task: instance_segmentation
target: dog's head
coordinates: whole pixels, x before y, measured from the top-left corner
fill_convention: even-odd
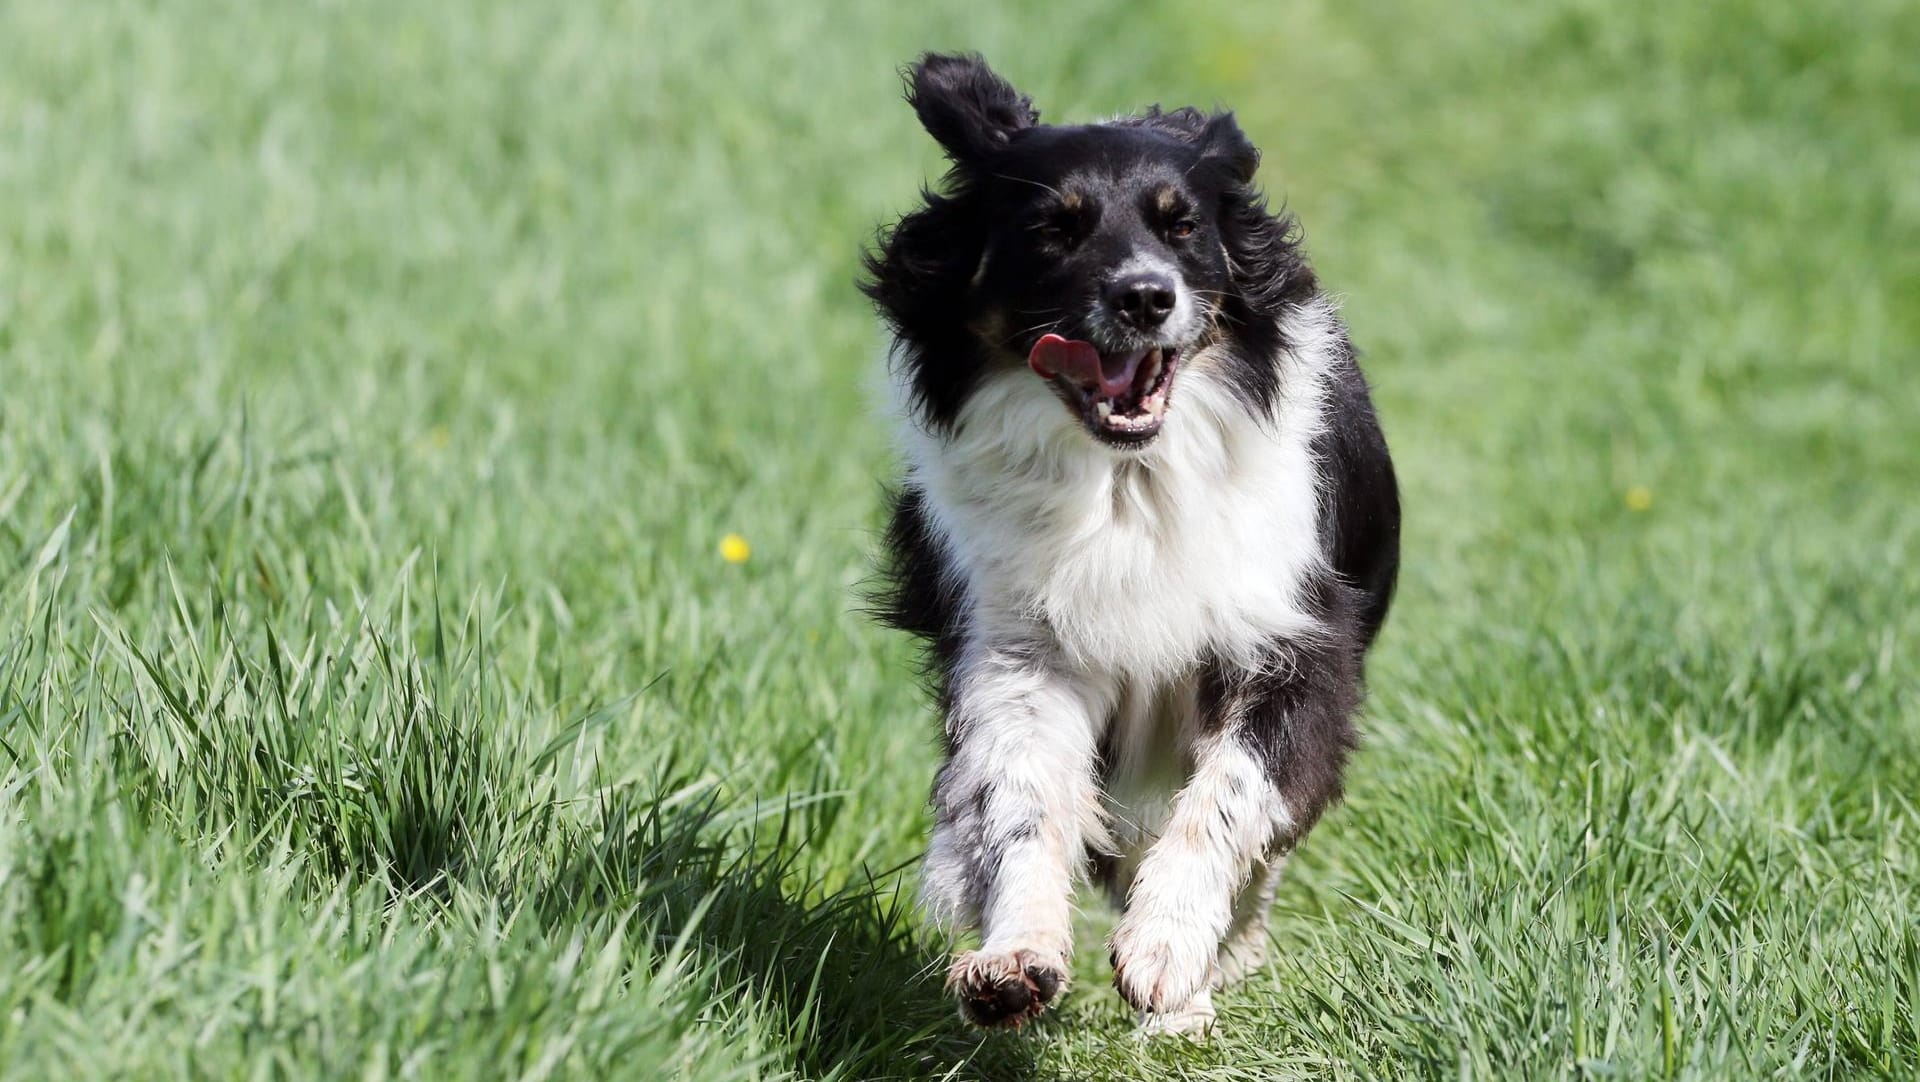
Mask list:
[[[944,189],[902,220],[870,258],[868,290],[900,337],[917,407],[934,426],[952,425],[967,394],[987,372],[1026,366],[1039,386],[1050,387],[1094,439],[1119,450],[1143,448],[1165,425],[1183,363],[1207,350],[1237,388],[1264,403],[1272,394],[1271,350],[1278,343],[1278,305],[1313,284],[1286,220],[1270,215],[1252,184],[1260,156],[1230,114],[1158,109],[1099,125],[1042,125],[1030,101],[973,56],[928,55],[908,71],[908,101],[953,164]]]

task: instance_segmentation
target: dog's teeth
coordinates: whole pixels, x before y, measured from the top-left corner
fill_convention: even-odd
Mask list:
[[[1110,402],[1102,400],[1096,402],[1096,414],[1102,421],[1106,421],[1111,417],[1112,411],[1112,406]]]

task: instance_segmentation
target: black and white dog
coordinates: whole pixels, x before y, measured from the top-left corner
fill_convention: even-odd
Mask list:
[[[910,69],[908,100],[953,164],[943,186],[882,236],[865,287],[896,335],[890,364],[903,415],[908,472],[892,516],[886,616],[926,641],[944,712],[947,758],[932,789],[936,824],[924,869],[924,899],[941,918],[980,929],[981,947],[954,960],[948,983],[973,1022],[1017,1024],[1039,1013],[1067,984],[1075,877],[1088,867],[1125,907],[1110,941],[1118,988],[1150,1031],[1200,1032],[1212,1024],[1211,990],[1263,960],[1266,913],[1284,857],[1339,795],[1362,691],[1362,657],[1386,615],[1398,565],[1399,504],[1389,455],[1336,303],[1319,289],[1289,217],[1271,212],[1253,184],[1259,156],[1230,114],[1181,109],[1077,126],[1041,125],[1032,103],[973,56],[928,55]]]

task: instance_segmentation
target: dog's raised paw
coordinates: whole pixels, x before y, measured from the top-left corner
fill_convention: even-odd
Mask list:
[[[1111,942],[1116,987],[1133,1008],[1146,1013],[1177,1015],[1212,983],[1215,937],[1200,923],[1169,916],[1144,916],[1130,912],[1119,922]]]
[[[946,987],[958,999],[964,1018],[979,1026],[1019,1026],[1043,1012],[1047,1005],[1063,991],[1068,981],[1063,959],[1028,950],[1002,951],[969,951],[957,957],[948,971]]]

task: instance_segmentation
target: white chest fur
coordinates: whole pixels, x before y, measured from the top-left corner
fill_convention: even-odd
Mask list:
[[[1199,355],[1179,377],[1166,427],[1152,446],[1134,455],[1096,445],[1042,382],[1022,369],[990,377],[968,401],[953,434],[941,436],[908,426],[910,480],[925,493],[936,533],[967,587],[972,636],[1031,636],[1036,625],[1048,631],[1067,660],[1089,673],[1108,673],[1151,685],[1181,675],[1210,653],[1245,662],[1275,637],[1311,630],[1315,619],[1300,605],[1300,585],[1322,558],[1317,539],[1318,474],[1310,446],[1321,425],[1321,338],[1308,333],[1283,363],[1282,391],[1271,417],[1257,418]]]

